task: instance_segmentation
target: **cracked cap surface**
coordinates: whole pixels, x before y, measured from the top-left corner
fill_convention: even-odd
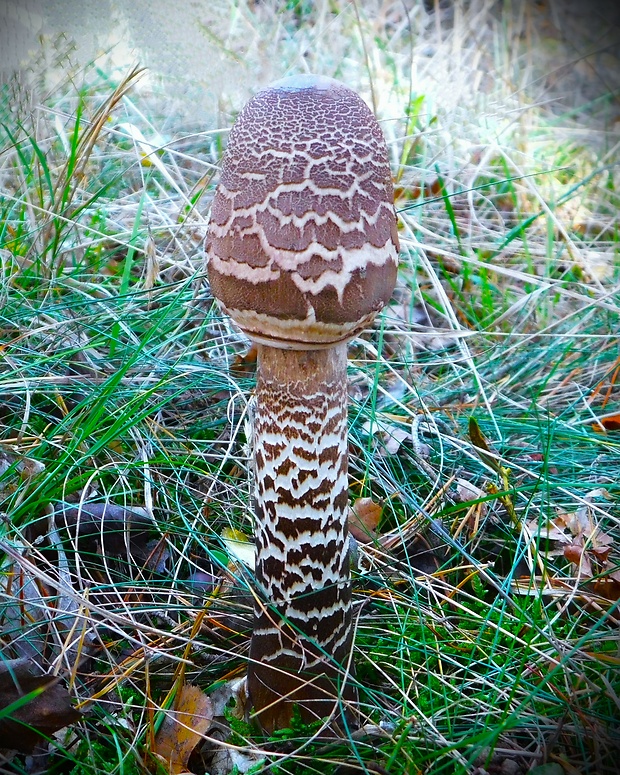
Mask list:
[[[356,93],[338,81],[320,76],[296,76],[278,81],[257,93],[241,111],[231,131],[223,163],[221,179],[213,201],[207,239],[208,271],[212,292],[236,323],[252,338],[274,346],[293,347],[325,346],[350,338],[367,326],[390,298],[396,279],[398,244],[391,175],[385,141],[374,115]]]

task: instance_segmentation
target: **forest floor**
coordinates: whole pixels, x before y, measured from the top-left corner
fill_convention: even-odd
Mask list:
[[[620,751],[620,350],[620,167],[620,79],[617,4],[544,3],[346,2],[218,2],[195,12],[205,50],[183,46],[172,70],[136,71],[113,58],[84,63],[65,35],[51,34],[29,64],[0,87],[0,773],[295,773],[615,775]],[[360,92],[382,123],[392,162],[401,245],[398,285],[389,306],[349,348],[349,495],[357,548],[354,567],[355,641],[353,656],[362,726],[330,741],[302,724],[266,739],[244,715],[243,685],[253,608],[250,420],[256,355],[209,295],[203,242],[228,130],[246,99],[271,79],[307,70],[339,78]],[[154,9],[142,22],[118,2],[133,38],[128,49],[152,66],[155,50],[141,42],[155,19],[169,52],[178,34]],[[182,64],[200,58],[198,72]]]

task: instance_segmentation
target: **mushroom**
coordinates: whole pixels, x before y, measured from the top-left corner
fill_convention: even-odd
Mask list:
[[[259,347],[254,433],[256,578],[258,589],[248,671],[248,695],[262,727],[268,732],[289,726],[295,703],[304,722],[332,715],[341,696],[351,706],[358,696],[350,680],[343,686],[352,645],[350,572],[347,524],[348,500],[347,457],[347,342],[368,326],[392,295],[397,273],[398,241],[387,147],[376,119],[361,98],[344,84],[329,78],[305,74],[280,80],[258,92],[240,113],[230,133],[220,181],[213,201],[207,239],[208,271],[212,293],[235,322]]]

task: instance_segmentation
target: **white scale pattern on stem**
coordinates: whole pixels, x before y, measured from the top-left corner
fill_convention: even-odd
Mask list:
[[[304,390],[293,384],[286,388],[263,378],[258,389],[258,407],[254,432],[257,513],[276,515],[274,519],[256,520],[257,578],[267,597],[292,624],[307,625],[304,629],[320,643],[345,643],[347,632],[330,632],[321,637],[320,621],[337,614],[344,625],[349,615],[349,578],[346,533],[348,477],[345,464],[347,451],[346,422],[346,381],[341,373],[338,380],[321,384],[313,391]],[[303,600],[306,594],[327,589],[331,601],[330,605],[313,604],[309,610]],[[265,570],[273,560],[287,568],[286,577],[281,579]],[[282,645],[269,655],[270,661],[285,653],[299,654],[299,648]],[[255,637],[274,635],[274,628],[257,628]]]

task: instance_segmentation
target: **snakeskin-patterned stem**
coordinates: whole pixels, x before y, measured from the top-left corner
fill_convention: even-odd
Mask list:
[[[268,731],[289,726],[293,707],[297,703],[306,722],[331,715],[339,698],[354,702],[356,694],[350,682],[343,694],[343,677],[351,646],[351,597],[347,527],[348,492],[347,469],[347,436],[346,343],[326,350],[289,351],[267,346],[260,346],[254,438],[255,451],[256,577],[262,598],[257,602],[248,673],[248,690],[261,724]]]

